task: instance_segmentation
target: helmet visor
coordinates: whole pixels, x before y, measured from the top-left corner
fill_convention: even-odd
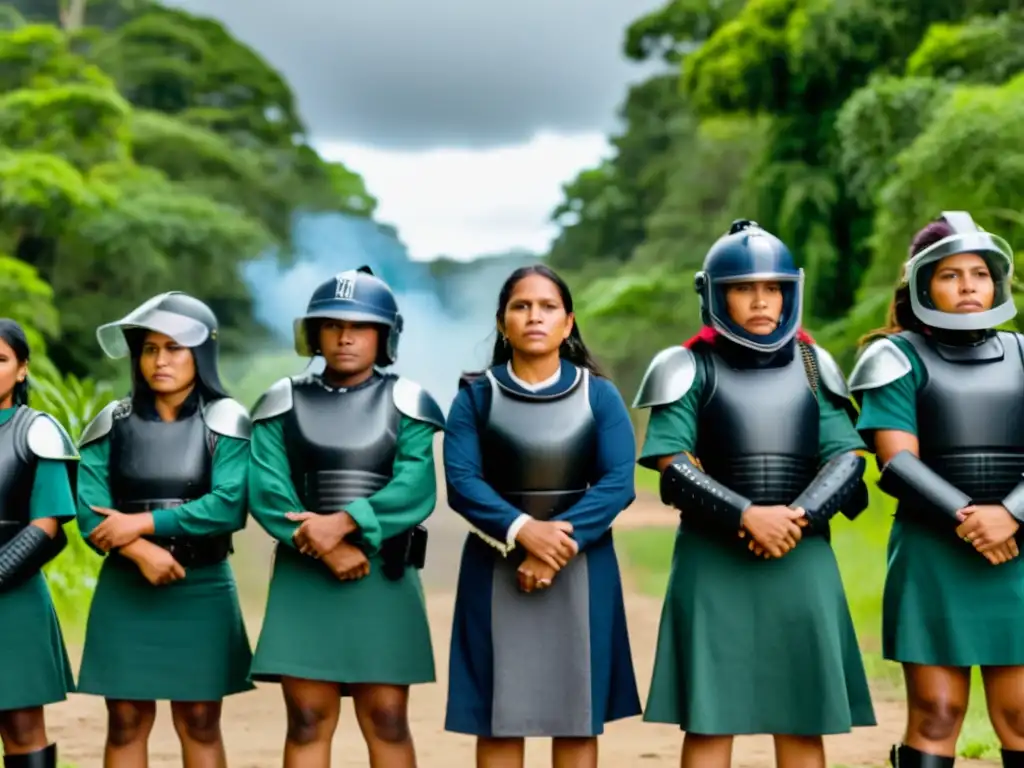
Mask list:
[[[738,344],[760,352],[770,353],[780,349],[790,342],[800,328],[802,314],[803,292],[803,273],[801,269],[797,274],[787,273],[766,272],[712,280],[710,294],[710,318],[714,329]],[[779,282],[783,301],[782,312],[777,325],[770,333],[762,335],[751,333],[734,321],[729,312],[727,297],[728,287],[738,283],[763,282]]]
[[[1017,312],[1012,296],[1013,252],[1008,243],[998,236],[980,230],[954,234],[939,241],[907,261],[906,272],[912,310],[915,316],[927,326],[956,331],[971,331],[992,329],[1014,317]],[[993,307],[980,312],[956,313],[937,309],[931,296],[931,280],[941,261],[948,257],[962,254],[975,254],[985,261],[994,284]]]
[[[124,331],[135,328],[148,330],[163,334],[185,347],[197,347],[209,338],[210,330],[206,325],[196,319],[161,309],[157,306],[164,297],[162,295],[153,298],[140,306],[121,319],[101,326],[97,330],[96,335],[101,348],[108,357],[117,359],[129,356],[130,351]]]

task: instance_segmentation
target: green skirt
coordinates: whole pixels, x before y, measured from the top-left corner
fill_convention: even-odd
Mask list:
[[[44,575],[38,573],[24,583],[7,592],[0,593],[0,711],[37,707],[65,700],[68,693],[74,691],[73,676],[58,620]]]
[[[886,659],[907,663],[950,666],[1024,665],[1024,556],[995,567],[951,531],[944,532],[897,515],[891,531],[888,549],[888,564],[883,603],[883,652]]]
[[[808,537],[781,560],[759,560],[741,547],[742,542],[684,527],[677,534],[668,590],[661,620],[653,679],[644,717],[645,721],[677,724],[685,731],[709,735],[773,734],[811,736],[849,732],[854,727],[876,724],[867,681],[835,557],[829,543],[820,537]]]
[[[252,653],[240,610],[234,578],[228,561],[187,571],[185,579],[162,586],[151,585],[132,562],[113,554],[103,563],[89,616],[77,691],[113,699],[189,701],[214,701],[255,687],[246,679]]]
[[[405,685],[435,682],[435,667],[425,601],[419,573],[408,567],[400,580],[392,581],[384,577],[379,557],[370,557],[370,574],[359,581],[340,582],[322,562],[301,554],[289,545],[277,545],[265,617],[252,666],[251,678],[260,681],[278,681],[283,676],[330,682]]]

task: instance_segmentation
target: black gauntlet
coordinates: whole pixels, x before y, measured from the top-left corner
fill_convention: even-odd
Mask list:
[[[685,453],[673,457],[672,463],[662,471],[660,485],[661,499],[664,503],[686,512],[687,515],[696,514],[732,532],[738,531],[741,527],[742,515],[752,504],[750,500],[724,486],[700,470]]]
[[[866,507],[866,494],[857,494],[858,487],[863,485],[863,474],[866,463],[863,457],[853,452],[847,452],[835,457],[824,465],[810,484],[789,506],[804,509],[808,520],[813,525],[826,524],[836,513],[842,511],[851,521]]]
[[[972,503],[972,499],[936,473],[908,450],[902,450],[885,465],[877,485],[886,493],[912,506],[929,513],[957,526],[961,523],[956,516],[958,511]]]
[[[0,551],[0,592],[7,591],[20,584],[32,576],[59,553],[67,541],[62,528],[58,528],[57,538],[53,539],[38,526],[28,525],[8,542]]]

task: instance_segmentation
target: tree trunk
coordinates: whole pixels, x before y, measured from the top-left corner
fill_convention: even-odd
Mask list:
[[[70,32],[74,32],[80,29],[84,26],[87,0],[66,0],[60,4],[60,11],[61,23],[64,30]]]

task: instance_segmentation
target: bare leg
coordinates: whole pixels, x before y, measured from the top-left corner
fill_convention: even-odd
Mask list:
[[[776,762],[777,768],[826,768],[824,744],[822,737],[802,737],[786,735],[774,735]]]
[[[990,721],[1002,745],[1004,765],[1024,768],[1024,667],[1019,666],[1005,667],[983,667],[982,672]]]
[[[525,743],[523,738],[486,738],[482,737],[477,739],[476,760],[477,768],[523,768],[525,752]]]
[[[932,764],[938,764],[939,760],[952,762],[969,701],[970,669],[965,667],[932,666],[911,664],[903,664],[908,702],[907,723],[903,746],[893,748],[894,756],[905,762],[919,762],[927,756]]]
[[[219,700],[210,702],[172,702],[171,707],[173,723],[181,744],[184,768],[226,768],[226,756],[220,726],[222,704]]]
[[[45,727],[43,708],[39,706],[20,710],[8,710],[0,712],[0,738],[2,742],[5,755],[9,756],[27,754],[46,748],[48,743]]]
[[[108,729],[104,757],[104,768],[146,768],[148,764],[148,741],[156,716],[156,705],[154,701],[108,700],[106,702],[108,713]]]
[[[713,736],[697,734],[687,732],[684,738],[681,759],[681,768],[730,768],[734,740],[732,736]]]
[[[331,760],[331,743],[339,720],[341,704],[339,684],[282,677],[282,687],[287,713],[287,733],[284,754],[284,768],[329,768]]]
[[[598,740],[595,736],[587,738],[556,738],[552,740],[552,768],[598,768]]]
[[[408,715],[409,686],[359,684],[351,686],[357,720],[368,748],[370,768],[416,768],[415,750],[409,727]]]

